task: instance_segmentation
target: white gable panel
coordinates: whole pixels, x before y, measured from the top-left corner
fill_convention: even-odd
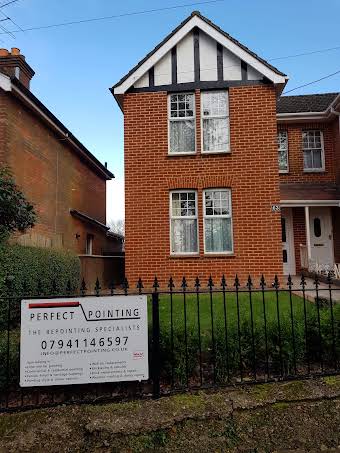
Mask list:
[[[248,76],[248,80],[261,80],[263,79],[263,75],[249,65],[248,66],[248,72],[247,70]]]
[[[162,85],[166,85],[171,84],[172,80],[171,59],[171,52],[168,52],[154,67],[154,82],[156,86]]]
[[[137,88],[141,88],[148,87],[149,85],[149,75],[147,71],[141,78],[134,83],[134,87]]]
[[[177,45],[177,82],[180,83],[194,82],[194,49],[193,32],[189,32]]]
[[[204,32],[200,32],[199,39],[200,63],[200,77],[201,81],[214,81],[218,79],[217,72],[217,45],[216,41],[211,38],[206,34]]]
[[[223,48],[223,76],[224,80],[240,80],[242,79],[241,68],[241,62],[240,58],[225,48]]]

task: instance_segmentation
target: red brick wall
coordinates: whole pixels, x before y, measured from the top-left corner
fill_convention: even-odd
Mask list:
[[[289,174],[280,174],[280,183],[300,183],[304,182],[309,183],[335,183],[336,181],[335,151],[334,129],[331,123],[306,123],[302,124],[279,124],[277,128],[288,131],[288,136],[289,170]],[[323,131],[325,160],[325,172],[304,172],[303,167],[302,134],[302,130],[314,129]]]
[[[95,234],[94,247],[94,253],[101,253],[101,249],[105,246],[105,234],[98,229],[94,230],[71,217],[69,210],[76,209],[104,223],[106,219],[106,182],[100,177],[81,160],[67,143],[58,136],[27,108],[11,95],[0,92],[0,137],[1,149],[5,154],[5,159],[12,169],[17,182],[29,200],[34,203],[38,214],[38,223],[31,232],[36,235],[40,235],[46,238],[52,238],[57,235],[62,237],[63,246],[78,253],[85,253],[85,240],[87,232]],[[80,234],[80,238],[76,240],[76,233]]]
[[[124,96],[125,132],[126,238],[126,274],[132,285],[141,276],[149,286],[156,273],[162,283],[172,274],[177,283],[184,274],[192,282],[197,275],[206,279],[211,274],[218,284],[223,272],[230,280],[237,272],[244,282],[249,272],[257,279],[262,272],[267,275],[269,283],[275,273],[282,273],[282,256],[280,214],[271,212],[271,204],[279,202],[279,178],[277,169],[276,118],[276,101],[274,88],[267,86],[230,88],[230,100],[231,155],[201,155],[200,150],[200,92],[196,91],[196,130],[197,154],[193,156],[168,156],[167,92],[128,94]],[[207,256],[203,253],[202,189],[228,187],[232,189],[234,256]],[[170,257],[169,209],[169,189],[198,189],[199,247],[199,257]]]
[[[304,207],[295,207],[297,208],[292,208],[293,218],[294,247],[296,266],[296,272],[297,274],[301,272],[300,246],[300,244],[306,245],[306,239],[305,216]]]

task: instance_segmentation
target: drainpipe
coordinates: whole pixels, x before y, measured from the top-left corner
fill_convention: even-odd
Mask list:
[[[311,249],[310,230],[310,221],[309,210],[309,206],[305,206],[305,215],[306,233],[306,243],[307,247],[308,265],[308,267],[311,259]]]

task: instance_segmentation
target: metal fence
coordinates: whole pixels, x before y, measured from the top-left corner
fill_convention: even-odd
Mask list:
[[[194,389],[299,378],[338,373],[340,352],[340,287],[334,285],[330,274],[322,285],[317,275],[308,285],[305,277],[293,284],[292,277],[281,285],[277,277],[267,285],[263,275],[259,282],[255,282],[249,277],[243,286],[238,277],[228,283],[224,276],[218,283],[212,279],[189,281],[184,277],[177,285],[171,277],[166,288],[161,288],[156,277],[152,289],[146,290],[141,279],[132,287],[126,279],[122,287],[116,288],[112,285],[109,291],[102,292],[98,279],[94,291],[88,291],[84,280],[78,292],[73,292],[69,283],[63,295],[56,293],[57,284],[52,281],[50,289],[45,289],[40,281],[31,292],[24,285],[21,293],[14,291],[13,281],[8,277],[5,289],[0,295],[0,411],[6,411],[68,403],[98,402],[135,397],[158,397],[168,393]],[[119,295],[144,294],[148,296],[149,340],[150,381],[131,383],[116,383],[26,388],[19,388],[20,316],[21,299],[40,298],[104,296]]]

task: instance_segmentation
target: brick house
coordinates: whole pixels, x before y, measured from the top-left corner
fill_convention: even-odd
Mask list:
[[[320,105],[319,112],[313,109],[313,96],[300,104],[290,97],[277,102],[288,80],[287,76],[269,64],[196,11],[183,22],[110,90],[124,113],[126,233],[126,276],[134,282],[140,275],[149,285],[156,273],[163,284],[171,274],[178,281],[183,275],[192,280],[196,275],[218,279],[224,274],[230,279],[237,273],[244,282],[249,274],[257,278],[263,273],[269,277],[289,272],[294,273],[301,269],[301,260],[320,258],[317,254],[322,247],[313,246],[311,223],[326,237],[326,212],[332,212],[335,222],[339,204],[336,193],[337,178],[335,172],[336,147],[339,143],[339,132],[335,101],[338,97],[330,95],[328,106]]]
[[[113,178],[113,174],[88,150],[79,141],[30,91],[30,81],[35,73],[18,49],[14,48],[10,52],[5,49],[0,49],[0,165],[6,165],[10,167],[18,184],[30,201],[34,203],[38,216],[38,221],[35,227],[26,234],[16,236],[15,240],[23,245],[64,248],[76,252],[81,257],[84,276],[99,272],[100,277],[103,272],[103,258],[95,259],[106,254],[109,255],[121,249],[122,238],[107,235],[109,229],[106,225],[106,181]]]

